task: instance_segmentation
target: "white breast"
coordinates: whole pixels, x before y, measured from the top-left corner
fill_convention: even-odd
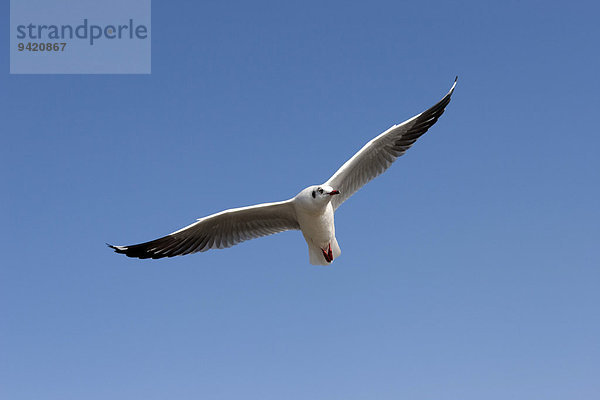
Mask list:
[[[329,203],[323,211],[319,213],[310,213],[302,209],[296,209],[299,224],[305,238],[309,239],[314,243],[320,246],[325,246],[335,237],[334,214],[332,205]]]

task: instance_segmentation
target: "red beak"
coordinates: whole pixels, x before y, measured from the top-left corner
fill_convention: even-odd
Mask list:
[[[329,193],[331,196],[339,194],[339,191],[338,190],[334,190]]]

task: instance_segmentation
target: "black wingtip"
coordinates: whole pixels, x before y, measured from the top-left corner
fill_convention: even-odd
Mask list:
[[[452,86],[448,93],[447,93],[445,97],[448,97],[452,95],[456,86],[458,78],[458,76],[456,76]]]
[[[119,248],[122,246],[117,246],[106,243],[106,245],[112,249],[117,253],[122,254],[126,254],[126,250],[128,249]]]

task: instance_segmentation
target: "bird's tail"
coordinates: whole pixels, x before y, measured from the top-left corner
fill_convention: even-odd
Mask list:
[[[322,248],[313,242],[309,239],[307,239],[308,248],[309,252],[309,262],[313,265],[330,265],[333,260],[341,255],[341,250],[337,241],[335,237],[330,240],[330,242]],[[331,247],[331,258],[329,261],[329,244]]]

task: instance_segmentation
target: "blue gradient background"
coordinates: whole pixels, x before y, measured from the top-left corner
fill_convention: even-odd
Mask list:
[[[598,399],[600,395],[600,256],[598,93],[600,64],[597,2],[401,2],[306,2],[293,5],[279,2],[153,2],[152,76],[68,75],[10,76],[8,50],[0,51],[0,109],[2,120],[2,266],[0,270],[0,397],[4,399],[499,399]],[[127,244],[153,239],[221,209],[289,198],[308,185],[323,182],[370,138],[437,102],[460,75],[454,99],[439,122],[387,172],[346,202],[335,217],[342,253],[331,267],[310,267],[306,246],[299,232],[289,232],[223,250],[160,261],[134,260],[114,254],[103,243]],[[8,8],[6,4],[2,30],[8,35]]]

